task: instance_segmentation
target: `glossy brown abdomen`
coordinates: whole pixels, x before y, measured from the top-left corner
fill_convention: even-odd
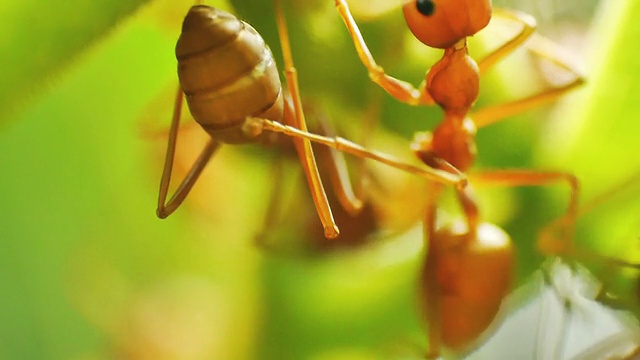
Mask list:
[[[250,116],[267,118],[279,121],[282,117],[282,88],[272,54],[262,38],[251,26],[228,13],[211,7],[201,5],[192,7],[184,21],[181,35],[176,46],[176,56],[178,60],[178,74],[191,114],[198,123],[217,140],[229,143],[237,143],[255,141],[242,133],[242,125],[246,117]]]

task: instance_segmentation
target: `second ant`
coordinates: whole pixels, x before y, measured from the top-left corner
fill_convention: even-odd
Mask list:
[[[443,50],[442,58],[429,68],[424,82],[417,87],[389,75],[375,61],[348,7],[346,0],[336,0],[335,5],[349,32],[360,60],[366,68],[371,79],[395,99],[413,106],[438,105],[444,112],[444,118],[433,131],[416,133],[411,148],[423,163],[435,169],[455,173],[468,173],[475,161],[477,152],[475,140],[478,129],[551,101],[581,84],[583,80],[576,70],[557,56],[550,42],[533,34],[537,23],[531,16],[516,11],[492,9],[491,0],[408,0],[401,3],[407,25],[415,37],[426,46]],[[429,337],[428,357],[439,357],[443,347],[462,354],[476,346],[494,319],[504,296],[509,292],[514,267],[514,253],[511,237],[498,226],[482,221],[472,186],[456,189],[456,195],[464,219],[442,224],[438,219],[438,204],[444,187],[431,182],[423,233],[429,246],[421,283],[423,298],[422,306]],[[565,84],[515,101],[470,112],[479,95],[481,74],[528,41],[527,45],[532,52],[573,75],[571,80]],[[542,172],[530,170],[485,170],[468,174],[471,181],[506,186],[537,186],[563,182],[571,187],[570,202],[565,214],[542,232],[538,246],[544,254],[558,254],[571,252],[571,242],[578,201],[578,181],[573,175],[562,172]],[[492,15],[520,25],[520,29],[512,38],[477,62],[469,55],[467,39],[487,26]]]

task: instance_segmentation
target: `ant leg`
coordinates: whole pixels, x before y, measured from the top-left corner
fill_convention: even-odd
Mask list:
[[[374,135],[375,131],[378,127],[381,116],[382,93],[373,88],[369,88],[369,101],[365,113],[364,125],[361,131],[360,142],[363,146],[367,145]],[[356,190],[357,197],[364,200],[366,195],[365,188],[370,185],[373,181],[372,173],[368,169],[364,158],[358,158],[357,167],[357,175],[359,179]]]
[[[588,213],[612,198],[618,196],[626,190],[633,186],[636,186],[640,180],[640,172],[637,172],[625,181],[615,185],[604,192],[594,197],[580,206],[576,212],[576,219]],[[640,269],[640,264],[631,262],[625,260],[598,254],[576,248],[570,255],[581,261],[593,261],[606,264],[612,267],[616,267],[636,269]],[[547,226],[549,234],[555,232],[555,227],[559,226],[555,221]]]
[[[314,152],[318,161],[318,165],[328,174],[339,202],[346,211],[353,216],[357,215],[363,206],[363,202],[362,189],[356,196],[356,191],[352,188],[348,173],[349,173],[343,153],[333,148],[316,148]],[[281,196],[282,190],[281,181],[283,173],[283,164],[282,157],[278,157],[273,161],[271,175],[273,187],[270,193],[270,197],[262,228],[256,237],[256,245],[263,247],[268,245],[265,241],[271,230],[277,227],[279,210],[282,205],[281,201]],[[335,132],[332,128],[330,121],[326,117],[321,114],[316,114],[312,117],[317,119],[318,133],[325,135],[333,135]],[[365,158],[357,158],[363,160]],[[363,182],[362,179],[358,183]]]
[[[358,55],[361,61],[368,71],[370,79],[380,86],[393,97],[400,101],[413,105],[433,105],[434,101],[425,89],[426,85],[424,82],[418,89],[409,83],[390,76],[386,74],[383,68],[376,63],[362,36],[362,35],[348,7],[346,0],[335,0],[335,4],[338,12],[342,18],[354,43]]]
[[[333,148],[327,148],[318,153],[319,158],[324,161],[323,168],[328,174],[338,200],[344,209],[352,216],[356,215],[363,209],[363,195],[361,191],[358,197],[354,191],[351,182],[345,158],[343,153]],[[335,132],[327,118],[320,115],[316,117],[318,121],[319,133],[328,136],[335,136]]]
[[[175,88],[171,86],[170,93],[165,95],[164,90],[160,96],[159,96],[147,105],[148,110],[149,108],[148,114],[140,118],[136,124],[137,130],[137,134],[143,139],[149,141],[162,141],[166,143],[170,127],[161,121],[157,121],[159,117],[155,114],[155,108],[162,108],[166,101],[169,97],[175,100],[176,92]],[[178,133],[194,131],[200,131],[202,129],[196,121],[180,122]],[[180,87],[178,85],[178,91],[180,91]]]
[[[411,164],[402,161],[382,152],[367,149],[356,143],[340,137],[331,138],[303,131],[297,128],[279,123],[268,119],[256,118],[248,118],[247,126],[252,126],[261,127],[265,130],[283,133],[289,136],[307,139],[313,142],[319,143],[356,156],[371,159],[387,165],[425,178],[434,182],[463,188],[467,185],[467,180],[465,175],[461,173],[454,174],[449,172],[428,167],[421,167]]]
[[[323,225],[326,238],[331,239],[336,238],[339,234],[339,230],[335,223],[319,173],[310,140],[297,138],[294,142],[306,175],[317,211]],[[289,90],[291,94],[292,105],[287,101],[285,101],[285,120],[291,125],[296,128],[306,132],[307,128],[299,92],[297,77],[297,72],[293,64],[293,61],[285,18],[281,8],[279,0],[274,0],[278,31],[282,48],[283,56],[285,64],[285,74]],[[290,110],[293,105],[293,112]]]
[[[180,185],[168,202],[166,202],[170,183],[175,153],[180,118],[183,99],[183,92],[179,87],[176,97],[173,116],[168,139],[167,150],[160,186],[158,201],[158,205],[156,213],[159,218],[165,218],[172,214],[180,205],[184,200],[193,186],[206,165],[219,146],[219,143],[212,140],[209,141]]]
[[[364,157],[358,157],[356,167],[356,188],[352,185],[344,154],[336,149],[331,147],[327,149],[315,149],[318,151],[317,155],[323,169],[328,175],[338,200],[346,212],[352,216],[356,216],[362,209],[364,205],[366,194],[365,188],[370,180]],[[370,102],[365,115],[366,122],[361,136],[363,144],[369,139],[376,126],[380,108],[380,95],[383,95],[378,91],[371,91],[373,101]],[[324,114],[316,112],[314,117],[316,120],[318,129],[317,134],[330,137],[335,137],[336,133],[331,121]]]
[[[462,208],[467,220],[467,228],[469,232],[476,234],[480,224],[479,213],[472,186],[469,186],[464,189],[458,189],[456,192],[460,205]]]
[[[549,89],[525,98],[493,106],[485,107],[474,112],[471,117],[478,128],[489,125],[509,117],[526,111],[552,101],[584,83],[584,79],[580,72],[571,65],[569,60],[561,58],[562,51],[557,44],[539,35],[533,34],[535,27],[535,20],[527,14],[511,11],[494,9],[496,15],[521,23],[523,27],[522,31],[513,38],[478,63],[481,73],[520,46],[527,40],[529,40],[526,45],[528,49],[538,56],[551,62],[573,76],[573,80],[559,87]]]
[[[497,170],[471,174],[470,176],[473,180],[488,183],[504,185],[513,187],[518,186],[541,186],[559,182],[565,182],[570,186],[571,190],[568,208],[562,216],[543,228],[538,239],[538,247],[543,254],[557,254],[559,255],[574,252],[573,241],[573,236],[574,226],[578,213],[579,181],[573,174],[561,172],[537,172],[526,170]],[[560,239],[553,233],[558,230],[561,231]]]
[[[537,25],[535,18],[528,14],[522,12],[511,10],[496,8],[492,9],[492,16],[506,19],[521,24],[522,26],[521,30],[512,38],[482,59],[477,62],[480,74],[484,74],[491,67],[518,48],[535,32]]]
[[[364,147],[368,143],[377,127],[380,116],[382,97],[382,93],[370,87],[369,92],[369,104],[366,109],[364,115],[365,119],[363,128],[360,135],[360,142]],[[365,158],[361,157],[357,157],[356,170],[357,187],[354,191],[356,199],[363,203],[367,200],[367,191],[364,189],[372,183],[372,175],[369,171],[366,165]],[[331,149],[333,154],[340,155],[340,157],[344,157],[343,153],[333,149]],[[335,136],[335,134],[330,133],[326,133],[326,135]]]

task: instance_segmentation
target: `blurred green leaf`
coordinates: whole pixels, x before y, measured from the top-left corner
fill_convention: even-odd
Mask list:
[[[636,88],[640,80],[640,48],[628,45],[636,42],[640,34],[636,19],[640,16],[640,2],[624,0],[613,2],[602,2],[597,17],[590,30],[590,40],[585,47],[587,84],[584,88],[564,99],[553,115],[545,132],[547,136],[542,139],[539,163],[547,163],[577,175],[582,185],[582,203],[587,203],[592,199],[613,189],[619,190],[578,219],[576,240],[579,246],[601,255],[624,259],[636,263],[640,263],[640,179],[640,159],[638,155],[640,134],[640,103],[637,99]],[[611,274],[620,274],[619,269],[608,268],[595,262],[596,267],[608,271],[604,276],[613,292],[638,306],[638,272],[626,272],[626,278],[618,278],[621,288],[615,289],[616,276]],[[566,203],[566,193],[554,199],[558,204]]]
[[[590,41],[585,48],[587,65],[587,84],[579,91],[567,97],[550,121],[550,134],[544,141],[547,146],[553,148],[542,155],[574,172],[582,179],[588,194],[603,190],[617,181],[624,179],[640,168],[640,158],[629,153],[637,148],[637,135],[640,130],[640,124],[637,120],[640,114],[640,108],[637,104],[634,92],[640,76],[640,49],[626,46],[640,35],[640,30],[635,24],[635,18],[640,12],[640,6],[637,2],[624,0],[600,7],[601,11],[590,32]],[[558,150],[555,146],[558,142],[561,146]]]
[[[50,84],[56,74],[70,65],[75,58],[93,42],[103,38],[114,26],[137,10],[147,0],[93,1],[85,0],[81,1],[52,3],[39,1],[26,0],[24,1],[4,1],[0,8],[0,16],[3,20],[0,25],[0,51],[3,55],[0,60],[0,66],[3,70],[3,80],[0,89],[0,106],[3,110],[0,116],[0,125],[6,121],[8,116],[27,105],[29,99],[41,93],[43,88]]]
[[[626,45],[640,37],[640,30],[635,23],[635,19],[640,13],[640,4],[634,1],[619,1],[606,6],[601,6],[599,16],[591,29],[591,39],[585,50],[591,56],[587,57],[587,84],[583,88],[564,99],[549,122],[548,135],[540,141],[543,147],[539,161],[554,164],[576,174],[581,180],[586,199],[606,190],[627,179],[640,170],[640,157],[635,156],[640,132],[640,108],[635,95],[635,87],[640,80],[640,49]]]
[[[173,40],[147,27],[133,26],[111,38],[75,63],[74,68],[40,101],[35,102],[0,134],[0,165],[6,175],[1,177],[0,186],[3,190],[0,211],[3,219],[0,282],[2,296],[0,302],[0,358],[75,358],[100,346],[98,332],[87,324],[71,306],[66,277],[75,270],[68,267],[68,261],[79,245],[98,241],[115,245],[124,240],[129,254],[153,254],[170,232],[163,236],[152,223],[154,201],[144,166],[135,119],[159,86],[163,86],[173,78],[174,64],[171,55],[152,58],[152,54],[171,49]],[[153,242],[156,247],[146,247]]]

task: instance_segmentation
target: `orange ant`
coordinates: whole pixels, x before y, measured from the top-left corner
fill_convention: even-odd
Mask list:
[[[577,71],[557,57],[551,44],[538,37],[532,38],[536,25],[535,19],[524,13],[492,8],[491,0],[402,0],[403,13],[408,26],[415,37],[427,46],[444,50],[443,57],[430,68],[423,83],[417,88],[406,82],[388,75],[375,61],[365,42],[345,0],[335,0],[335,5],[349,32],[361,61],[368,71],[369,77],[395,99],[413,106],[437,104],[444,112],[443,120],[433,131],[416,133],[411,148],[422,162],[433,168],[454,173],[466,173],[474,163],[477,154],[475,140],[477,129],[550,101],[581,84],[583,80]],[[422,307],[425,311],[429,340],[429,356],[438,357],[442,346],[458,352],[468,351],[493,321],[502,300],[509,290],[514,264],[514,253],[509,235],[495,225],[481,221],[472,187],[458,188],[456,194],[466,220],[437,226],[437,202],[444,187],[431,182],[427,209],[424,222],[425,239],[429,239],[429,249],[421,282],[423,297]],[[574,79],[566,84],[525,98],[470,113],[471,108],[478,98],[480,76],[500,60],[528,41],[532,51],[572,74]],[[527,170],[493,170],[469,175],[473,180],[509,186],[537,186],[564,181],[572,188],[567,212],[542,233],[537,246],[545,253],[567,253],[567,239],[571,239],[576,213],[579,183],[573,174],[558,172],[539,172]],[[521,28],[515,36],[477,63],[468,53],[467,38],[476,34],[489,23],[492,14],[520,24]],[[563,231],[560,237],[551,230]]]
[[[273,133],[283,133],[292,137],[309,185],[317,212],[323,225],[325,237],[330,239],[338,236],[339,232],[333,217],[318,170],[311,142],[317,142],[360,157],[372,159],[443,184],[466,185],[466,180],[462,175],[429,168],[421,168],[395,159],[384,153],[368,150],[357,144],[339,137],[327,137],[308,132],[298,88],[297,75],[293,63],[284,16],[279,9],[279,1],[275,0],[277,23],[285,64],[285,72],[289,93],[283,90],[273,56],[262,38],[250,25],[227,12],[204,5],[195,5],[189,11],[184,20],[181,34],[176,47],[180,87],[176,96],[163,173],[161,179],[157,211],[158,217],[165,218],[174,212],[184,200],[208,162],[222,143],[233,144],[268,142]],[[182,103],[185,96],[190,112],[197,123],[209,134],[211,138],[172,197],[167,201],[176,146]],[[346,209],[356,212],[363,206],[361,200],[350,195],[345,175],[336,190]]]

